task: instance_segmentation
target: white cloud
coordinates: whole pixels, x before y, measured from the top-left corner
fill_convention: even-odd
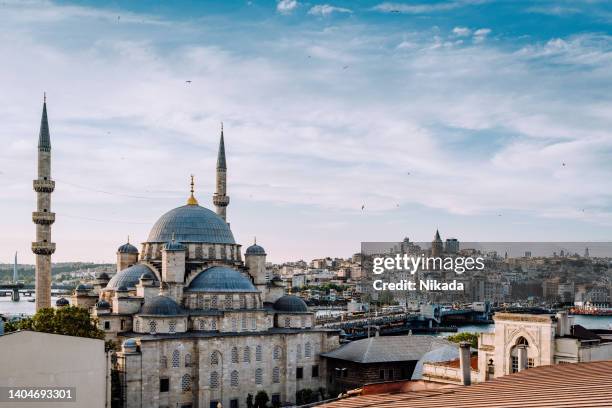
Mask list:
[[[400,3],[384,2],[373,7],[373,10],[382,12],[393,13],[420,14],[447,11],[471,5],[476,5],[486,3],[490,0],[456,0],[446,2],[432,3],[410,4]]]
[[[277,4],[277,11],[282,14],[289,14],[293,12],[299,5],[298,1],[296,0],[279,0]]]
[[[466,37],[470,35],[471,35],[472,30],[466,27],[456,27],[453,29],[453,33],[457,36],[462,37]]]
[[[319,16],[326,17],[334,13],[352,13],[352,10],[345,8],[333,6],[326,4],[322,5],[316,5],[311,8],[308,12],[308,14],[313,15]]]
[[[481,28],[474,31],[473,40],[476,43],[480,43],[484,41],[491,32],[492,30],[488,28]]]

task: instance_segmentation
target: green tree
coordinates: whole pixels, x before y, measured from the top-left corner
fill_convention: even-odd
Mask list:
[[[463,342],[465,341],[470,343],[472,348],[477,348],[478,346],[478,339],[479,335],[477,333],[467,332],[461,332],[463,333],[458,333],[447,337],[448,340],[452,342],[457,343]]]
[[[266,392],[262,390],[256,394],[255,399],[255,408],[266,408],[269,398]]]
[[[39,310],[31,317],[23,319],[17,322],[11,329],[16,330],[25,330],[89,338],[104,339],[104,332],[97,327],[97,320],[91,318],[87,310],[83,308],[74,306],[67,306],[55,309],[53,308],[44,308]]]
[[[253,395],[249,393],[246,400],[247,408],[252,408],[254,407],[253,402]]]

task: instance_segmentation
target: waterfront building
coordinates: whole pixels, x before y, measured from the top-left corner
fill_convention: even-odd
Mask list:
[[[587,329],[580,325],[573,324],[573,318],[568,316],[566,312],[560,312],[556,316],[503,313],[497,313],[494,317],[495,327],[493,332],[480,334],[478,349],[479,382],[491,379],[504,376],[524,369],[554,364],[612,360],[612,330]]]

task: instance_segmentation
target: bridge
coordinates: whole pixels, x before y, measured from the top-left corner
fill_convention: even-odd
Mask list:
[[[4,284],[0,283],[0,297],[11,296],[11,301],[19,301],[22,294],[25,297],[31,297],[35,295],[35,285],[21,283],[17,283],[6,283]],[[52,289],[51,294],[56,296],[61,295],[68,295],[72,293],[74,289],[74,286],[60,285],[56,284],[52,285]]]

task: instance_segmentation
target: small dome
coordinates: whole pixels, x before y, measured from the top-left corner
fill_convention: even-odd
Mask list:
[[[246,255],[266,255],[264,248],[259,245],[255,244],[253,244],[246,249]]]
[[[110,280],[110,279],[109,275],[105,272],[100,272],[96,274],[96,278],[99,280]]]
[[[137,345],[138,347],[136,340],[132,338],[128,339],[126,339],[122,344],[122,349],[125,351],[131,352],[135,352],[137,349]]]
[[[153,298],[146,302],[141,308],[139,313],[142,315],[169,316],[183,315],[184,313],[180,306],[172,299],[168,297],[159,295]]]
[[[99,309],[110,309],[111,306],[110,303],[105,300],[101,300],[96,303],[96,308]]]
[[[79,284],[76,288],[76,291],[87,291],[89,290],[87,286],[83,284]]]
[[[127,243],[122,245],[118,248],[117,252],[119,253],[138,254],[139,252],[137,248],[129,243]]]
[[[139,279],[142,280],[155,280],[155,276],[150,272],[146,272],[142,274]]]
[[[290,295],[285,295],[276,300],[272,307],[277,311],[288,312],[308,312],[308,308],[305,302],[300,298],[296,296]]]
[[[136,264],[123,270],[114,275],[107,285],[105,289],[108,290],[117,290],[121,286],[125,286],[130,289],[134,289],[138,283],[141,276],[146,273],[150,273],[154,278],[154,280],[157,280],[154,275],[150,268],[142,264]]]
[[[178,242],[195,242],[229,244],[235,244],[234,238],[228,224],[218,215],[214,212],[204,207],[195,204],[182,206],[169,211],[160,217],[151,229],[147,242],[167,242],[171,241],[173,234]]]
[[[168,251],[183,251],[185,250],[185,246],[179,242],[174,240],[168,242],[164,245],[164,249]]]
[[[225,266],[214,266],[200,273],[190,284],[186,290],[200,292],[258,292],[252,283],[251,280],[236,270]]]
[[[69,305],[69,301],[66,299],[62,297],[62,298],[57,299],[55,304],[56,304],[57,307],[67,306]]]

